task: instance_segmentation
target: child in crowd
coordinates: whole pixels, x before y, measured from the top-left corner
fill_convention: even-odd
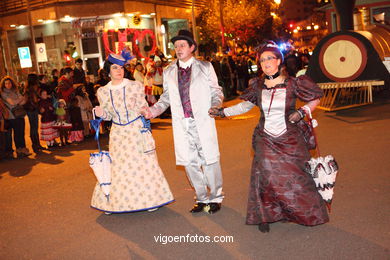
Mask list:
[[[52,100],[49,96],[46,90],[42,90],[40,94],[39,108],[39,112],[41,115],[41,129],[40,134],[41,140],[46,141],[48,148],[52,148],[59,145],[55,142],[56,138],[60,136],[57,129],[53,127],[56,121],[56,117],[54,105],[53,106]]]
[[[66,111],[66,103],[64,99],[60,99],[57,104],[58,106],[55,111],[55,112],[57,116],[57,121],[54,125],[54,127],[58,129],[60,137],[61,145],[64,146],[67,144],[71,144],[68,141],[68,135],[69,129],[73,126],[67,122],[66,119],[67,116]]]
[[[142,64],[143,63],[137,62],[135,66],[134,75],[134,79],[137,81],[142,82],[140,83],[144,84],[144,68]]]
[[[90,76],[86,76],[86,80],[85,89],[86,93],[88,93],[88,97],[90,101],[93,106],[96,106],[98,103],[95,90],[94,84],[91,80]]]
[[[71,100],[69,111],[70,119],[72,126],[71,131],[70,129],[69,140],[73,143],[78,143],[84,140],[84,136],[83,131],[84,129],[83,122],[81,114],[81,110],[80,108],[78,99],[76,97],[72,99]]]
[[[78,106],[80,107],[82,120],[84,129],[84,134],[83,132],[84,137],[88,137],[92,135],[91,130],[89,123],[93,118],[92,115],[92,111],[93,107],[86,90],[85,86],[81,86],[83,87],[79,87],[76,91],[76,97],[78,101]]]

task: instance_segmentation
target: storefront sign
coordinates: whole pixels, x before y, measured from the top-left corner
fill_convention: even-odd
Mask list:
[[[103,33],[99,32],[87,32],[83,33],[78,32],[74,33],[74,37],[77,38],[85,39],[90,38],[97,38],[102,37]]]
[[[98,19],[98,17],[94,18],[96,19],[77,19],[72,21],[72,27],[75,28],[89,28],[99,26],[104,26],[104,20],[102,19]]]
[[[48,61],[46,52],[46,48],[45,43],[37,43],[36,45],[36,49],[37,61],[40,62],[46,62]]]
[[[21,68],[30,68],[32,67],[32,63],[31,58],[29,47],[22,47],[18,48],[18,55],[20,60]]]

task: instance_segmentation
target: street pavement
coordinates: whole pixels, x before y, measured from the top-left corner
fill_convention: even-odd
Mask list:
[[[260,233],[256,226],[245,225],[246,205],[252,156],[251,137],[259,116],[259,110],[255,108],[245,115],[229,119],[217,119],[217,125],[220,145],[225,197],[221,211],[212,216],[206,213],[191,214],[187,211],[192,207],[194,194],[187,179],[183,168],[175,165],[171,119],[153,119],[153,134],[156,141],[158,158],[175,198],[175,202],[156,211],[107,215],[90,208],[90,200],[96,180],[88,163],[89,153],[97,150],[96,143],[91,139],[79,145],[73,145],[37,156],[16,160],[0,162],[0,260],[30,259],[232,259],[389,259],[390,233],[389,223],[390,201],[389,177],[390,167],[389,153],[390,103],[385,101],[377,104],[335,112],[316,111],[314,115],[320,124],[317,130],[321,155],[334,155],[340,167],[329,223],[314,227],[309,227],[288,223],[272,223],[270,233]],[[227,242],[203,242],[207,235],[212,240],[215,236]],[[236,104],[237,100],[225,102],[225,106]],[[174,236],[181,236],[181,242],[173,242]],[[102,143],[107,146],[108,138],[102,137]]]

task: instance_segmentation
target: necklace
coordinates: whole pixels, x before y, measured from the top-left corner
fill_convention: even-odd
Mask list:
[[[266,75],[265,74],[266,79],[271,80],[275,79],[276,78],[280,75],[279,72],[280,71],[276,72],[275,74],[270,76]]]

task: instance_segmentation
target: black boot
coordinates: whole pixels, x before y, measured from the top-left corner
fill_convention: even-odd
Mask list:
[[[39,148],[40,144],[39,143],[39,138],[38,140],[37,136],[33,135],[35,136],[31,136],[32,146],[32,150],[33,148],[34,153],[39,154],[37,153],[41,153],[41,149]]]
[[[268,223],[261,223],[258,225],[258,229],[263,233],[268,233],[270,231],[270,227]]]
[[[36,137],[38,148],[41,150],[47,150],[47,148],[42,146],[40,142],[39,136],[37,133]]]
[[[35,136],[31,136],[30,138],[32,143],[32,148],[34,152],[34,153],[38,153],[39,151],[39,149],[37,145],[36,138]]]

